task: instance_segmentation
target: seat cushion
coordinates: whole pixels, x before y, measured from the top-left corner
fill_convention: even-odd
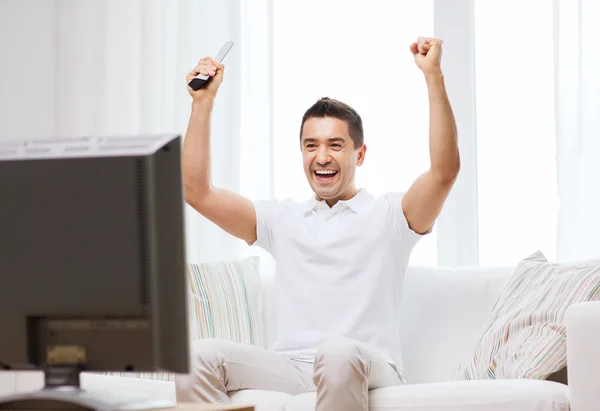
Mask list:
[[[242,390],[240,391],[230,392],[229,395],[232,403],[237,404],[253,404],[255,408],[255,411],[285,411],[287,402],[294,396],[285,393],[260,390]]]
[[[459,381],[436,383],[414,384],[384,388],[371,391],[369,399],[371,411],[508,411],[569,411],[569,390],[567,386],[554,382],[534,380],[480,380],[478,381]],[[316,393],[308,393],[291,398],[288,402],[286,411],[314,411],[316,402]]]

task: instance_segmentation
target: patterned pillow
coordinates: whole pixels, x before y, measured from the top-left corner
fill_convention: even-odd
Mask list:
[[[265,347],[265,333],[262,314],[262,289],[259,265],[259,257],[249,257],[243,259],[230,261],[198,264],[188,264],[187,270],[188,278],[188,298],[189,336],[191,341],[206,338],[215,338]],[[122,372],[112,372],[103,374],[158,380],[172,381],[174,376],[170,373]]]
[[[259,266],[259,257],[251,257],[240,260],[214,263],[198,264],[189,264],[188,271],[190,289],[189,298],[190,340],[194,340],[206,338],[215,338],[253,345],[265,348],[264,329],[262,314],[262,289]]]
[[[481,337],[471,352],[468,359],[461,364],[455,375],[455,379],[545,379],[566,366],[566,337],[565,314],[568,307],[577,302],[600,300],[600,261],[590,261],[577,264],[565,264],[549,263],[543,254],[538,251],[519,263],[514,273],[495,303],[483,327]]]

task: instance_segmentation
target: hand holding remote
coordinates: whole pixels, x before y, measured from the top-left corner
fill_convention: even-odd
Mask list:
[[[222,83],[224,70],[224,64],[214,60],[210,57],[205,57],[200,60],[195,68],[187,75],[186,80],[188,84],[188,91],[194,100],[197,100],[207,98],[215,98],[220,85]],[[208,77],[206,81],[201,88],[194,90],[190,85],[199,75]]]
[[[215,58],[206,57],[201,60],[193,71],[187,76],[188,90],[194,100],[201,99],[204,97],[210,97],[214,98],[222,81],[224,68],[222,62],[235,43],[228,41],[223,45]]]

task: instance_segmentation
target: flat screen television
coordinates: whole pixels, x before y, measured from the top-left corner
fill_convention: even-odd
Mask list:
[[[181,136],[175,134],[122,137],[93,137],[0,143],[0,352],[0,368],[11,370],[41,370],[45,372],[46,387],[40,391],[0,398],[0,409],[43,409],[62,404],[90,409],[145,409],[169,406],[131,393],[94,393],[83,390],[79,383],[80,373],[119,371],[188,373],[189,367],[184,210],[181,170]]]

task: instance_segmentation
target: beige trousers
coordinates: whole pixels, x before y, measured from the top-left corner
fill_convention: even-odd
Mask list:
[[[208,339],[198,341],[193,344],[191,371],[189,375],[179,375],[175,378],[177,402],[229,403],[228,392],[245,389],[257,389],[283,392],[294,395],[317,390],[317,411],[368,411],[368,391],[372,389],[402,384],[402,380],[396,370],[376,351],[359,342],[345,338],[338,338],[325,343],[316,355],[314,364],[291,359],[281,353],[252,346],[225,341]]]

